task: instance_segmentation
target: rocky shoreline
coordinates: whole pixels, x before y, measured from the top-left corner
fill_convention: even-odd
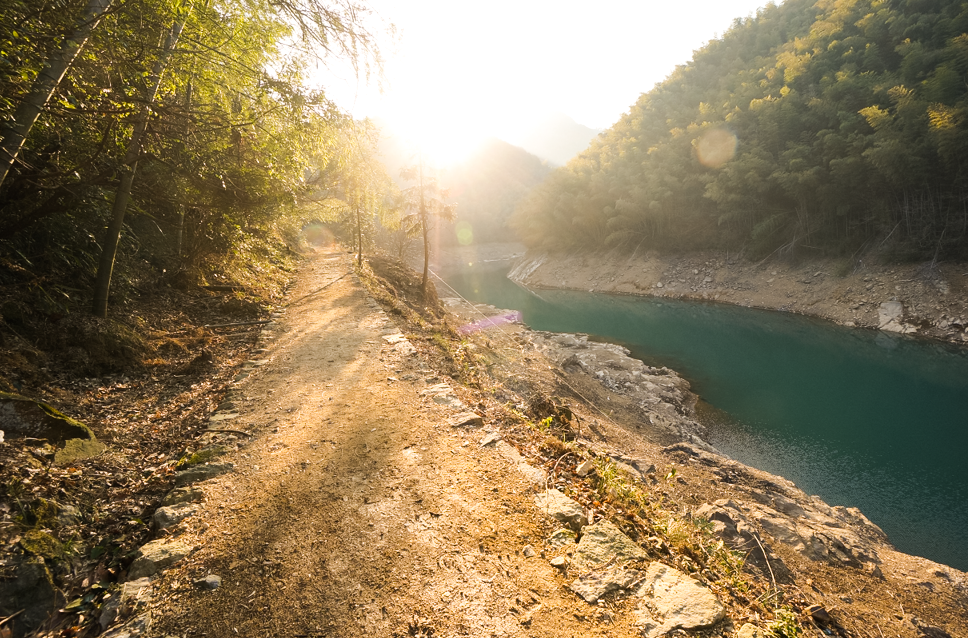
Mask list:
[[[884,532],[855,507],[831,506],[818,497],[807,494],[790,481],[730,459],[704,441],[705,430],[695,417],[696,395],[692,393],[688,382],[671,369],[651,367],[629,356],[629,351],[618,345],[590,341],[587,335],[534,331],[519,323],[510,328],[518,342],[534,347],[568,379],[566,386],[580,389],[583,400],[606,404],[615,411],[609,425],[625,429],[627,437],[606,429],[602,423],[579,442],[601,455],[607,456],[628,475],[649,485],[657,484],[656,467],[680,466],[702,474],[693,492],[695,506],[683,513],[687,518],[707,520],[726,545],[747,555],[747,564],[779,582],[802,584],[803,576],[818,568],[843,570],[849,580],[876,583],[875,589],[899,582],[916,584],[917,588],[937,593],[950,592],[958,599],[968,602],[968,574],[934,561],[897,552]],[[508,312],[481,303],[468,310],[458,299],[444,300],[449,310],[463,320],[482,315],[505,316]],[[922,635],[948,635],[929,633],[934,629],[913,615],[904,619]],[[595,587],[607,587],[609,574],[598,574]],[[840,605],[853,603],[853,597],[840,593]],[[602,394],[592,397],[590,387],[597,386]],[[628,575],[623,572],[611,575],[620,580]]]
[[[968,263],[915,263],[891,264],[869,261],[820,260],[797,264],[774,261],[750,263],[724,253],[712,251],[679,255],[662,255],[651,251],[641,255],[528,253],[518,256],[508,277],[532,288],[556,288],[717,302],[815,316],[846,326],[885,330],[959,344],[968,343]]]

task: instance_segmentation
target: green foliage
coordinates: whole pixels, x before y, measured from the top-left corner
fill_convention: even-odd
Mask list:
[[[120,3],[100,22],[30,133],[17,163],[0,188],[0,263],[35,274],[33,307],[51,315],[62,315],[85,301],[93,282],[119,174],[137,113],[144,107],[164,41],[174,22],[185,18],[185,28],[161,77],[158,94],[152,101],[112,285],[114,303],[146,285],[140,274],[218,269],[229,262],[257,261],[292,239],[316,211],[306,205],[321,190],[336,188],[353,169],[339,159],[349,156],[350,133],[357,126],[319,90],[307,88],[306,73],[319,58],[333,55],[349,58],[361,71],[380,64],[371,35],[360,24],[356,7],[343,1],[297,0],[283,2],[215,0],[189,3],[182,0],[135,0]],[[80,15],[85,3],[77,0],[37,3],[12,0],[0,8],[0,124],[9,123],[30,83]],[[311,167],[332,166],[312,179]]]
[[[657,249],[746,248],[753,257],[777,254],[793,257],[806,253],[852,254],[875,237],[886,237],[911,255],[968,255],[968,249],[968,115],[968,6],[957,3],[885,3],[872,0],[833,0],[825,2],[792,0],[768,5],[751,18],[737,20],[721,39],[711,42],[646,95],[567,166],[557,170],[517,208],[512,223],[526,244],[547,249],[646,247]]]
[[[784,607],[780,607],[774,611],[774,620],[769,624],[768,629],[775,638],[798,638],[802,633],[798,620],[797,614],[791,609]]]

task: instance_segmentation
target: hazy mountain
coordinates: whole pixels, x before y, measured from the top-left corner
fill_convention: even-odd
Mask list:
[[[516,235],[508,228],[507,221],[520,200],[548,175],[552,169],[538,157],[506,142],[492,138],[483,143],[480,148],[464,161],[441,173],[440,183],[449,190],[449,198],[457,204],[458,221],[454,233],[444,233],[444,241],[450,243],[457,240],[457,230],[463,230],[462,238],[477,243],[514,240]]]
[[[555,113],[542,120],[537,121],[523,137],[515,141],[516,144],[534,155],[558,165],[564,165],[575,155],[588,147],[590,143],[601,131],[582,125],[563,113]]]

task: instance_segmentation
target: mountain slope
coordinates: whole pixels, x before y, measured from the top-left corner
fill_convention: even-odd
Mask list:
[[[736,21],[721,40],[714,40],[637,102],[623,118],[541,186],[517,211],[514,224],[528,244],[547,248],[619,246],[688,249],[711,247],[746,248],[750,255],[852,254],[883,242],[904,256],[966,254],[968,215],[963,204],[968,194],[968,83],[968,6],[957,3],[905,2],[888,3],[865,0],[790,0],[779,6],[769,5],[752,18]]]

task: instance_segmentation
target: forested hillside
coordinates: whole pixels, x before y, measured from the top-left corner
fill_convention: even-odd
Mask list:
[[[968,256],[968,3],[925,0],[791,0],[764,8],[754,17],[736,20],[722,38],[711,42],[638,101],[619,121],[565,167],[556,171],[515,213],[515,227],[528,245],[554,249],[617,247],[681,250],[715,247],[746,250],[748,255],[854,255],[876,247],[900,257]]]
[[[309,0],[235,2],[227,0],[12,0],[0,4],[0,131],[2,138],[0,189],[0,283],[5,317],[56,317],[79,312],[106,316],[109,293],[113,304],[159,283],[206,283],[234,268],[234,276],[258,278],[258,264],[282,251],[307,215],[302,203],[321,198],[346,200],[334,214],[347,214],[372,180],[359,168],[372,142],[356,123],[333,106],[322,91],[306,88],[309,69],[333,56],[352,61],[362,75],[379,67],[373,36],[362,27],[358,8],[349,3]]]

